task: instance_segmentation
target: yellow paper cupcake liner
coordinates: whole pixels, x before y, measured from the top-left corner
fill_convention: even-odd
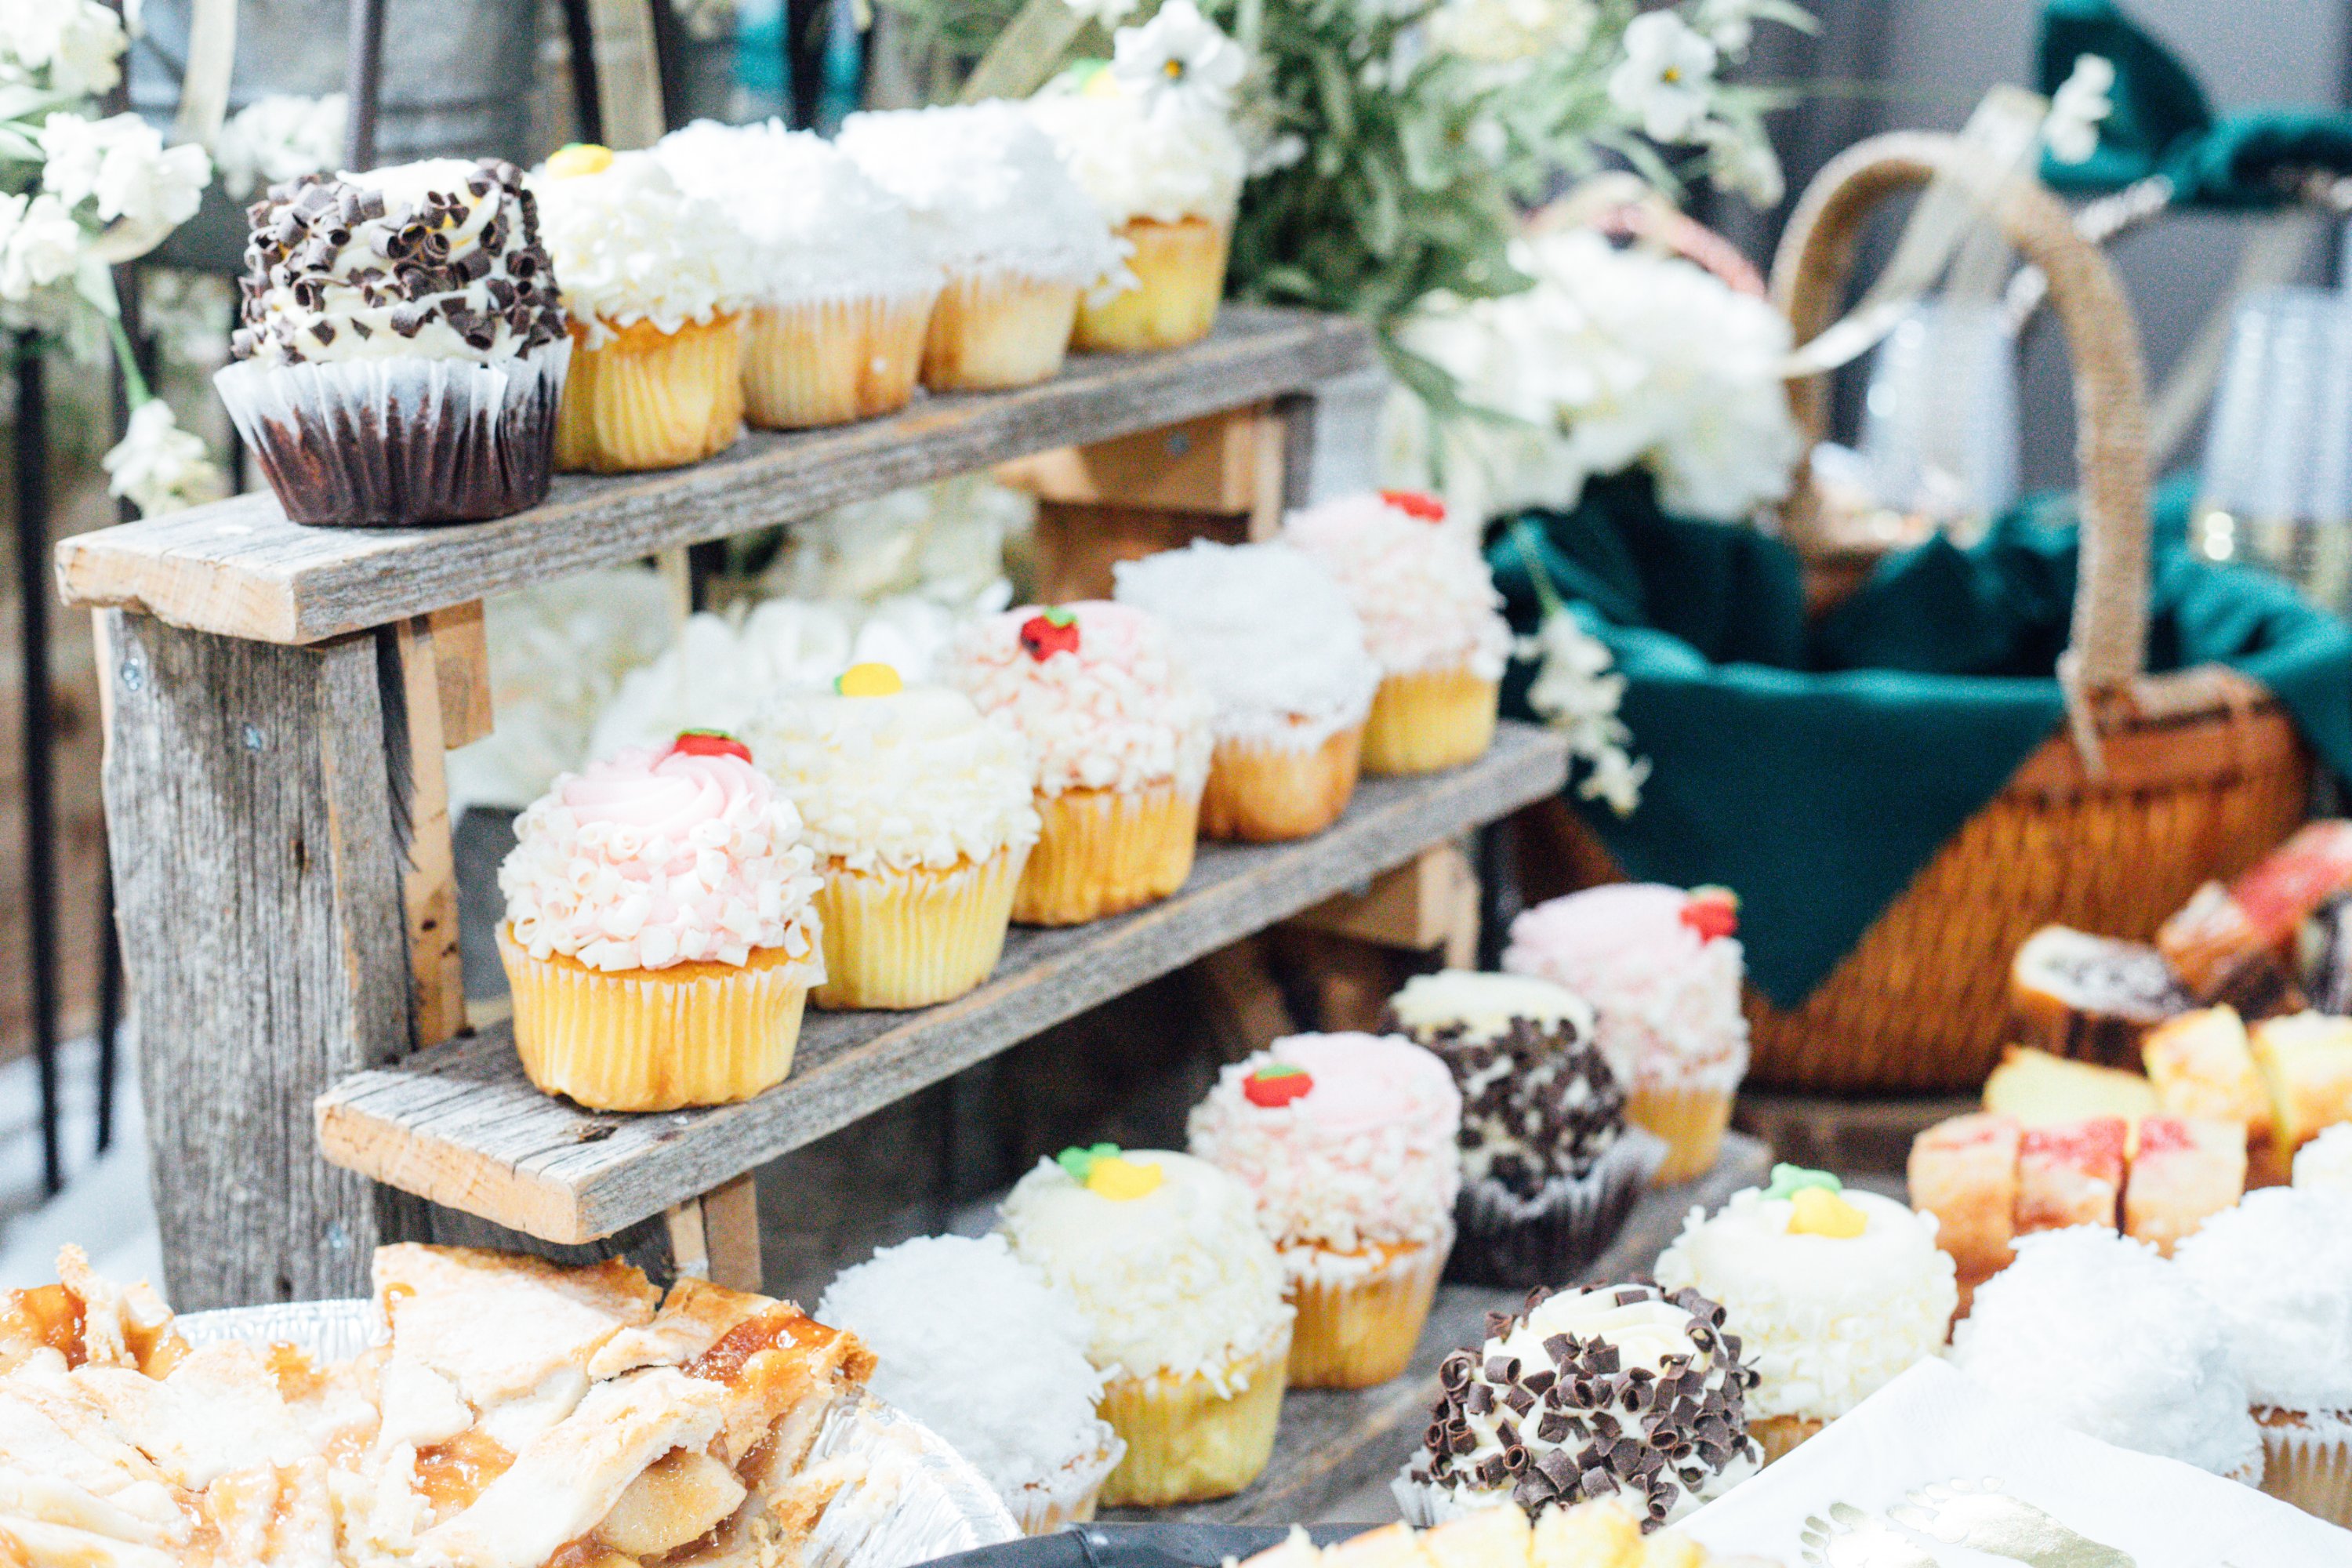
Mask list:
[[[1653,1178],[1653,1186],[1664,1186],[1696,1179],[1713,1170],[1732,1110],[1733,1092],[1729,1089],[1633,1088],[1626,1093],[1627,1120],[1667,1142],[1668,1152]]]
[[[1207,837],[1264,843],[1299,838],[1322,831],[1344,813],[1356,784],[1364,727],[1359,724],[1336,732],[1317,747],[1287,746],[1277,742],[1222,740],[1215,745],[1201,809],[1201,835]]]
[[[901,298],[873,297],[759,307],[748,318],[742,360],[742,382],[747,418],[757,427],[784,429],[821,426],[872,417],[904,407],[914,395],[935,293]]]
[[[1027,854],[1007,847],[982,864],[965,861],[948,870],[858,872],[837,865],[828,871],[817,901],[822,921],[826,979],[813,994],[815,1005],[828,1009],[922,1007],[960,996],[989,978],[1002,954],[1014,894]]]
[[[1224,284],[1230,240],[1230,226],[1201,217],[1188,217],[1171,224],[1143,217],[1130,220],[1117,232],[1133,247],[1127,265],[1139,283],[1097,304],[1090,300],[1080,304],[1073,346],[1087,352],[1132,352],[1170,349],[1199,341],[1211,331]]]
[[[2352,1530],[2352,1415],[2337,1414],[2315,1418],[2294,1413],[2257,1410],[2264,1447],[2264,1469],[2260,1489],[2329,1522]]]
[[[740,362],[742,331],[737,316],[721,314],[707,323],[689,323],[667,334],[646,321],[631,324],[599,347],[588,348],[584,328],[575,322],[572,328],[574,348],[556,426],[555,462],[560,470],[608,472],[655,469],[694,463],[725,449],[738,438],[743,415]]]
[[[1362,742],[1361,771],[1373,774],[1416,774],[1460,766],[1482,756],[1492,742],[1497,720],[1499,684],[1461,668],[1386,676],[1377,689]]]
[[[647,1112],[744,1100],[781,1081],[788,1075],[814,965],[774,949],[755,949],[745,965],[689,962],[659,970],[598,972],[561,954],[537,959],[516,944],[504,922],[496,937],[513,997],[513,1027],[518,1054],[530,1081],[544,1092],[565,1095],[588,1109]]]
[[[1291,1387],[1361,1388],[1390,1381],[1406,1370],[1428,1315],[1451,1246],[1450,1234],[1442,1245],[1409,1244],[1370,1247],[1370,1267],[1358,1273],[1333,1267],[1334,1259],[1363,1258],[1364,1254],[1340,1255],[1313,1245],[1281,1248],[1286,1263],[1306,1263],[1306,1268],[1292,1278],[1289,1299],[1297,1309],[1286,1377]]]
[[[1191,870],[1195,847],[1200,795],[1180,791],[1171,780],[1141,792],[1072,789],[1055,796],[1037,795],[1035,802],[1044,826],[1020,882],[1011,918],[1027,925],[1073,925],[1110,916],[1164,898],[1182,886]]]
[[[1261,1354],[1236,1362],[1225,1373],[1226,1385],[1247,1383],[1232,1394],[1221,1394],[1206,1375],[1118,1377],[1107,1385],[1097,1410],[1127,1444],[1127,1453],[1102,1486],[1103,1506],[1160,1506],[1227,1497],[1251,1484],[1270,1458],[1282,1400],[1289,1337],[1286,1331]]]
[[[1077,285],[1043,280],[1003,270],[952,275],[932,311],[924,347],[921,376],[924,385],[938,391],[984,391],[1017,388],[1047,380],[1061,370],[1071,340],[1081,292]]]

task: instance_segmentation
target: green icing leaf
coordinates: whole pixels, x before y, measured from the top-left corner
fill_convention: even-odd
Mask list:
[[[1090,1147],[1068,1147],[1055,1156],[1055,1162],[1077,1184],[1086,1185],[1089,1180],[1094,1164],[1100,1160],[1118,1157],[1122,1152],[1118,1145],[1109,1142],[1099,1142]]]
[[[1808,1188],[1819,1188],[1832,1193],[1843,1192],[1843,1182],[1830,1172],[1806,1168],[1781,1162],[1773,1167],[1770,1183],[1764,1194],[1769,1199],[1791,1199],[1798,1191]]]

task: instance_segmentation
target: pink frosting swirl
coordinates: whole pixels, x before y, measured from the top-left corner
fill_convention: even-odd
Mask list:
[[[598,971],[656,970],[692,960],[744,964],[755,949],[778,950],[811,966],[811,984],[823,977],[814,898],[821,887],[797,812],[771,781],[736,755],[686,753],[667,748],[629,750],[561,778],[518,821],[518,846],[499,868],[513,941],[535,958],[565,955]]]
[[[1500,679],[1511,644],[1500,594],[1478,549],[1475,531],[1445,521],[1417,518],[1376,493],[1342,498],[1289,514],[1281,537],[1321,561],[1337,578],[1363,622],[1367,647],[1386,674],[1400,675],[1465,668],[1482,679]]]
[[[1223,1071],[1213,1090],[1190,1115],[1191,1151],[1240,1180],[1254,1194],[1262,1226],[1286,1247],[1310,1243],[1346,1253],[1373,1244],[1433,1243],[1448,1235],[1460,1177],[1456,1143],[1462,1104],[1451,1073],[1436,1055],[1401,1037],[1345,1033],[1288,1037]],[[1302,1068],[1313,1079],[1311,1090],[1282,1106],[1265,1107],[1250,1101],[1245,1085],[1252,1074],[1276,1062]]]

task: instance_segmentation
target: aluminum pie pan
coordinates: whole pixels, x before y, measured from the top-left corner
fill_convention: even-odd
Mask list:
[[[843,1486],[815,1526],[803,1554],[804,1568],[906,1568],[940,1557],[1017,1540],[1021,1533],[998,1494],[973,1467],[928,1427],[877,1399],[843,1400],[826,1415],[809,1460],[865,1459],[862,1475]],[[292,1343],[318,1361],[348,1359],[383,1341],[383,1329],[371,1300],[343,1299],[226,1309],[179,1315],[175,1324],[193,1346],[230,1340]]]

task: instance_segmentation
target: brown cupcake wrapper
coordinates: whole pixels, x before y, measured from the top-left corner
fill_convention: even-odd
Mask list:
[[[306,525],[359,527],[481,521],[510,515],[542,502],[548,493],[554,433],[571,353],[565,342],[499,363],[408,357],[277,365],[240,360],[215,373],[215,386],[289,519]]]
[[[1455,1208],[1458,1238],[1444,1277],[1450,1282],[1521,1289],[1570,1286],[1612,1243],[1668,1151],[1664,1141],[1631,1126],[1582,1177],[1554,1177],[1532,1198],[1523,1197],[1492,1177],[1465,1182]]]

